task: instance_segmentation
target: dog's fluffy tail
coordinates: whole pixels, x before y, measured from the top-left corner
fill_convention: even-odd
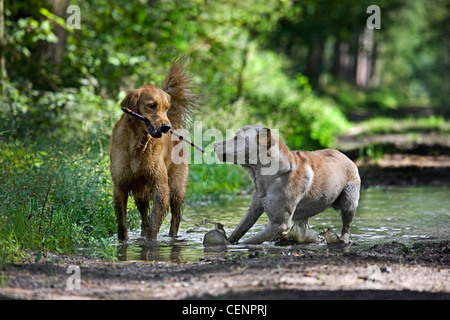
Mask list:
[[[199,111],[199,97],[195,90],[196,88],[191,77],[186,73],[185,64],[187,59],[185,56],[173,61],[164,81],[162,83],[161,88],[171,96],[171,106],[168,112],[168,116],[173,128],[176,129],[186,126],[187,122],[191,120],[194,114]]]

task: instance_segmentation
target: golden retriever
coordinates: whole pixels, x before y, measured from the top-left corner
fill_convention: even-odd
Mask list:
[[[186,60],[182,58],[173,62],[160,88],[152,84],[148,83],[135,90],[130,90],[121,103],[121,107],[126,107],[150,120],[154,130],[149,134],[144,122],[128,114],[123,114],[114,127],[110,149],[110,167],[113,184],[113,201],[118,227],[118,240],[127,240],[127,228],[126,221],[128,196],[131,192],[142,219],[141,235],[154,240],[156,239],[164,217],[170,207],[172,215],[169,235],[176,237],[181,219],[181,209],[185,194],[188,172],[187,161],[174,163],[171,156],[173,148],[180,142],[184,145],[176,148],[181,151],[176,155],[186,158],[187,154],[184,143],[177,139],[171,139],[171,135],[167,133],[171,128],[175,130],[184,127],[191,116],[198,108],[198,97],[194,90],[191,77],[187,74],[184,65]],[[149,219],[149,201],[153,200],[151,216]]]

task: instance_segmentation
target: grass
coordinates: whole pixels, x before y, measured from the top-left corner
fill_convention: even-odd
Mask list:
[[[425,132],[432,133],[443,133],[447,134],[450,133],[450,122],[439,116],[432,116],[428,117],[407,117],[403,119],[396,119],[385,117],[376,117],[366,120],[361,123],[362,127],[362,134],[367,135],[398,133],[421,133]]]
[[[42,146],[21,144],[17,142],[7,142],[3,140],[0,147],[0,178],[2,182],[2,191],[0,195],[0,264],[14,261],[28,251],[48,251],[67,254],[73,254],[79,246],[96,244],[98,240],[109,236],[115,228],[115,218],[110,209],[112,203],[111,186],[107,173],[107,160],[105,156],[84,155],[74,149],[68,151],[66,146],[53,146],[46,149]]]

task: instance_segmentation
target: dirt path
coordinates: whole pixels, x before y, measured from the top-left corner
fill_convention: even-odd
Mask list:
[[[374,246],[370,249],[351,253],[344,253],[339,249],[323,254],[306,251],[291,252],[287,255],[267,256],[263,253],[254,253],[248,256],[235,256],[222,259],[183,264],[127,262],[113,264],[99,260],[90,260],[82,258],[61,258],[59,262],[49,262],[56,257],[45,259],[37,264],[33,263],[16,264],[0,272],[0,298],[9,299],[279,299],[283,300],[300,299],[450,299],[450,241],[436,243],[419,243],[408,247],[396,242]],[[73,281],[74,271],[67,273],[69,265],[79,266],[80,275],[80,289],[67,287],[77,284]]]
[[[387,134],[358,137],[357,135],[350,134],[338,139],[337,147],[358,165],[363,187],[378,186],[450,186],[450,134],[421,134],[415,138],[408,134]]]

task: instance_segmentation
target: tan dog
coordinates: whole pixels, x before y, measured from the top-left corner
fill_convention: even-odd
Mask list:
[[[197,97],[192,91],[192,83],[184,68],[184,59],[179,59],[172,64],[160,88],[152,84],[148,83],[135,90],[130,90],[125,98],[121,103],[121,107],[126,107],[150,120],[154,128],[150,135],[147,130],[144,122],[128,114],[123,114],[114,127],[110,149],[111,173],[113,184],[113,200],[118,226],[118,240],[127,240],[126,212],[128,196],[131,192],[142,218],[141,234],[151,239],[156,239],[163,219],[170,205],[172,214],[171,224],[169,235],[176,236],[181,218],[181,208],[185,195],[185,190],[188,177],[188,170],[187,161],[179,161],[179,157],[186,158],[187,154],[184,143],[176,139],[171,139],[171,135],[167,133],[171,128],[175,130],[184,126],[188,117],[197,109]],[[183,145],[177,147],[178,165],[172,161],[172,151],[179,142]],[[149,205],[149,200],[153,200],[151,218],[148,217]]]
[[[358,205],[360,186],[360,179],[357,167],[353,162],[340,152],[336,150],[328,149],[309,152],[297,151],[292,151],[269,129],[262,126],[249,125],[238,129],[234,138],[214,144],[214,150],[219,160],[240,164],[249,172],[255,188],[250,207],[241,221],[229,238],[229,242],[237,242],[254,224],[264,211],[268,215],[269,223],[265,229],[243,241],[243,243],[254,244],[270,240],[279,234],[289,229],[294,220],[294,226],[288,235],[298,242],[311,242],[317,238],[317,233],[308,227],[308,219],[330,207],[340,210],[343,224],[341,236],[343,241],[349,242],[350,234],[350,226]]]

